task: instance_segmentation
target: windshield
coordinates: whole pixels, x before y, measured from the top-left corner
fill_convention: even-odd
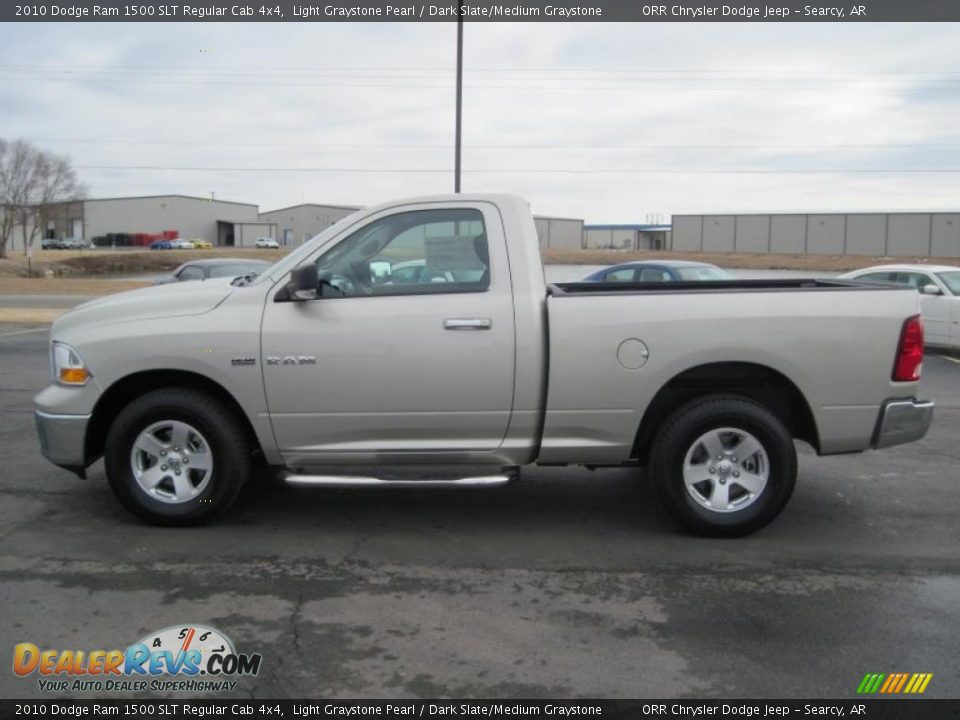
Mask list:
[[[252,284],[258,284],[268,278],[276,280],[297,266],[318,247],[324,244],[346,227],[354,223],[362,211],[358,211],[342,219],[321,232],[284,257],[274,264],[262,270]]]
[[[952,294],[956,296],[960,296],[960,270],[956,271],[952,271],[937,273],[937,277],[944,283]]]
[[[688,266],[675,268],[676,273],[678,274],[681,280],[688,281],[732,280],[736,278],[732,274],[720,268],[714,266],[705,265],[701,266]]]

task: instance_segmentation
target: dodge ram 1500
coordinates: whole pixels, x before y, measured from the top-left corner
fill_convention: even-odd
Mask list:
[[[143,289],[93,300],[60,317],[51,328],[52,383],[36,397],[36,419],[42,451],[51,461],[80,475],[101,456],[109,482],[122,504],[145,521],[170,525],[198,524],[226,511],[246,481],[255,455],[297,485],[465,486],[506,484],[524,464],[644,467],[664,507],[679,523],[701,534],[738,535],[763,527],[785,507],[797,478],[796,440],[805,441],[821,455],[858,452],[918,440],[932,423],[933,403],[915,398],[924,350],[917,292],[822,279],[680,282],[655,286],[624,283],[545,284],[534,222],[524,199],[504,195],[454,195],[399,201],[355,213],[326,230],[259,275]]]

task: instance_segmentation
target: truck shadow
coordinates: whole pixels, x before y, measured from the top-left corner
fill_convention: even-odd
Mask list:
[[[580,468],[537,468],[524,470],[519,480],[508,486],[497,488],[351,488],[341,489],[288,487],[265,469],[259,470],[223,523],[253,525],[280,523],[287,527],[342,523],[344,516],[359,524],[378,524],[384,527],[422,525],[426,527],[451,525],[461,529],[471,525],[492,530],[503,525],[582,527],[592,526],[634,528],[641,526],[662,530],[673,527],[662,514],[652,488],[635,468],[590,471]]]

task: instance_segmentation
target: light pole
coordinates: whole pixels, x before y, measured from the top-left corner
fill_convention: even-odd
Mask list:
[[[457,49],[456,104],[455,149],[455,168],[454,193],[461,193],[461,145],[462,123],[462,85],[463,63],[463,18],[464,0],[459,0],[459,9],[457,19]]]

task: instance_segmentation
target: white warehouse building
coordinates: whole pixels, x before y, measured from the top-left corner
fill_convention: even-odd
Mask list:
[[[278,233],[277,240],[283,246],[300,245],[335,223],[359,210],[359,206],[328,205],[311,203],[297,205],[259,213],[260,220],[276,225]]]
[[[276,229],[269,223],[262,223],[258,216],[258,206],[254,204],[172,194],[154,196],[89,199],[58,204],[49,213],[37,237],[42,240],[75,239],[102,246],[142,245],[146,236],[160,236],[205,240],[216,246],[253,246],[257,237],[275,237]],[[22,232],[16,231],[9,250],[23,250]]]
[[[281,246],[297,246],[344,218],[359,210],[362,206],[307,203],[261,212],[257,204],[175,194],[164,195],[89,199],[60,203],[50,211],[42,229],[36,236],[37,240],[83,240],[86,244],[106,247],[147,246],[155,238],[203,239],[218,247],[252,247],[258,238],[265,237],[277,240]],[[584,223],[582,219],[536,216],[534,220],[541,249],[575,250],[584,247]],[[23,251],[23,234],[18,227],[7,248],[11,251]]]
[[[672,219],[672,249],[678,251],[855,255],[901,257],[932,257],[953,258],[960,257],[960,212],[881,212],[873,213],[749,214],[675,215]]]
[[[584,236],[584,221],[580,219],[539,216],[534,216],[534,220],[541,250],[547,249],[566,250],[578,250],[583,248]]]
[[[278,239],[281,245],[300,245],[333,224],[359,210],[361,206],[306,203],[259,213],[260,220],[276,224],[278,232]],[[535,223],[541,249],[581,249],[583,245],[584,231],[584,221],[580,219],[534,216]]]

